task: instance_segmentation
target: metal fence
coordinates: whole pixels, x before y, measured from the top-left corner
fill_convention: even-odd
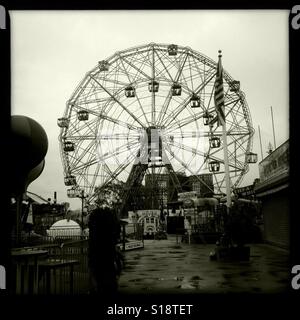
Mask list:
[[[60,245],[55,245],[46,247],[48,251],[48,256],[46,260],[39,263],[39,294],[84,294],[89,292],[90,282],[90,278],[88,264],[88,239],[71,239],[61,243]]]
[[[133,249],[143,248],[144,246],[144,224],[142,223],[126,223],[128,224],[123,224],[121,231],[120,241],[119,246],[123,252],[124,251],[125,251]]]
[[[82,236],[67,235],[53,237],[47,236],[38,237],[28,234],[19,238],[18,243],[12,238],[12,244],[14,256],[12,256],[13,262],[11,285],[13,294],[64,294],[85,294],[89,293],[91,284],[88,262],[88,249],[89,239],[88,235]],[[122,229],[119,246],[123,251],[141,248],[144,246],[143,237],[143,224],[125,224]],[[38,258],[35,263],[31,260],[25,258],[30,257],[39,251],[44,251],[46,254]]]
[[[90,278],[88,264],[88,238],[85,236],[65,236],[56,238],[48,237],[44,237],[37,242],[37,239],[28,237],[21,239],[18,248],[13,248],[12,263],[11,293],[15,294],[72,294],[83,294],[89,292],[90,282]],[[28,258],[41,251],[47,252],[46,254],[40,257],[35,261]]]

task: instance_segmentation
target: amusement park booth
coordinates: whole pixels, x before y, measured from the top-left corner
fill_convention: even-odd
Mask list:
[[[264,223],[264,238],[265,242],[284,248],[289,248],[290,232],[289,196],[289,141],[286,141],[259,163],[259,172],[260,180],[255,186],[256,197],[261,200],[262,206],[262,211]]]
[[[131,211],[128,212],[129,218],[134,228],[138,228],[136,227],[142,228],[143,237],[146,239],[147,238],[154,238],[156,233],[159,231],[160,227],[160,210],[156,209],[149,209],[147,210],[136,210],[135,212]]]
[[[182,215],[176,218],[182,218],[182,223],[177,223],[177,233],[185,234],[190,231],[192,241],[196,242],[209,243],[215,243],[219,237],[221,233],[221,227],[220,223],[221,219],[218,219],[218,213],[219,201],[211,196],[211,198],[197,197],[197,192],[192,191],[190,192],[179,193],[178,203],[180,207],[181,214]],[[190,230],[186,230],[187,226],[189,225]],[[188,221],[188,224],[186,222],[184,221]],[[170,228],[168,228],[169,233]],[[169,219],[168,222],[169,225]]]

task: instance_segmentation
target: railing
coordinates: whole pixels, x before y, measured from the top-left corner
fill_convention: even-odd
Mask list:
[[[144,246],[144,224],[142,223],[129,223],[127,224],[122,226],[119,246],[122,251],[130,250],[132,249],[143,248]]]
[[[88,238],[81,236],[73,236],[69,237],[54,237],[56,238],[46,237],[40,238],[38,242],[36,238],[27,237],[20,240],[20,247],[12,249],[14,253],[13,260],[13,268],[11,284],[13,294],[35,293],[40,294],[83,294],[89,292],[90,282],[88,263]],[[48,253],[37,259],[36,263],[32,263],[27,257],[32,256],[32,253],[41,251],[43,250]],[[34,279],[36,275],[38,279]],[[33,289],[37,286],[37,290]]]
[[[47,249],[49,253],[47,260],[40,263],[40,274],[39,293],[54,294],[83,294],[89,292],[90,281],[88,263],[88,240],[86,239],[81,240],[71,239],[60,244],[60,246],[55,245]]]
[[[12,238],[12,246],[14,254],[12,256],[12,265],[11,294],[86,294],[89,292],[91,283],[88,262],[88,235],[82,236],[66,235],[53,237],[47,236],[28,235],[22,235],[18,240],[18,246],[16,240]],[[125,251],[144,247],[143,236],[143,224],[136,223],[124,225],[121,234],[121,240],[119,244],[120,249]]]

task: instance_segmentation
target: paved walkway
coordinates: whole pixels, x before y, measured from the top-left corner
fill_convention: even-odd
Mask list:
[[[168,240],[145,240],[145,248],[126,252],[126,266],[120,278],[119,285],[119,293],[132,293],[145,294],[154,293],[176,293],[180,294],[185,293],[226,293],[230,292],[234,293],[238,292],[257,293],[279,293],[285,291],[289,287],[288,252],[282,249],[263,244],[259,244],[251,245],[250,257],[250,261],[244,262],[227,262],[211,261],[208,254],[214,249],[215,245],[176,243],[176,236],[168,236]]]

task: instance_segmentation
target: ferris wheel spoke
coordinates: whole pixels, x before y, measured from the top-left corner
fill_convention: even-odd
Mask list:
[[[135,96],[137,102],[138,102],[140,109],[141,111],[142,109],[142,112],[148,126],[150,125],[148,118],[147,118],[143,107],[137,94]],[[132,80],[126,69],[124,65],[123,59],[122,58],[120,54],[121,59],[120,59],[122,66],[123,69],[127,77],[130,84],[134,82],[133,78]],[[127,87],[127,84],[126,85]]]
[[[159,117],[159,125],[162,125],[163,123],[164,118],[170,104],[170,103],[172,96],[170,91],[167,97]],[[178,82],[180,76],[182,76],[184,78],[182,73],[188,56],[188,52],[187,54],[186,52],[183,63],[180,65],[179,63],[179,67],[176,76],[175,74],[175,78],[174,82],[172,78],[169,73],[168,71],[170,78],[174,83]],[[188,97],[187,99],[184,101],[188,101]],[[186,86],[188,89],[187,83]]]
[[[202,118],[204,114],[203,110],[198,113],[192,114],[192,115],[181,120],[175,121],[177,122],[173,122],[173,125],[168,126],[169,129],[176,128],[181,128],[190,124]]]
[[[114,133],[110,134],[101,134],[97,136],[98,139],[109,140],[129,140],[129,135],[124,133]],[[132,134],[130,137],[130,139],[137,139],[141,136],[139,134],[135,135]]]
[[[77,153],[73,156],[72,157],[74,160],[71,167],[72,171],[80,170],[83,168],[85,168],[87,163],[90,165],[93,165],[94,163],[95,156],[95,152],[89,151],[93,148],[91,147],[95,147],[94,143],[90,143],[87,147],[83,148],[80,148],[82,153],[80,155],[77,147]],[[86,156],[86,159],[84,163],[82,160],[84,158],[85,158]]]
[[[100,170],[101,164],[98,162],[95,170],[91,184],[91,187],[95,186],[98,176]],[[92,193],[92,190],[90,190],[90,193]]]
[[[127,129],[136,130],[134,131],[139,131],[141,128],[129,123],[124,122],[118,119],[116,119],[107,115],[102,112],[101,113],[91,110],[90,113],[94,115],[99,119],[103,119],[118,125],[123,127]]]
[[[143,75],[146,79],[150,81],[151,79],[152,78],[140,69],[138,68],[128,60],[127,61],[126,57],[122,56],[122,59],[129,65],[139,73]]]
[[[187,76],[185,72],[183,72],[186,65],[187,63],[188,65],[188,69],[190,72],[190,76],[191,74],[191,67],[190,62],[189,55],[187,52],[186,55],[184,63],[184,67],[182,69],[180,76],[181,76],[181,83],[184,84],[183,87],[187,88],[190,93],[192,93],[194,92],[193,87],[192,77],[188,76],[190,77]],[[190,78],[192,88],[190,90],[190,85],[188,83],[189,78]],[[178,80],[179,82],[179,77]]]
[[[71,169],[72,173],[76,174],[77,173],[78,173],[84,169],[85,168],[87,168],[96,164],[97,164],[98,160],[96,157],[93,157],[93,158],[79,166]]]
[[[94,143],[90,143],[87,147],[83,148],[77,147],[77,149],[76,156],[75,154],[74,159],[75,159],[74,163],[72,163],[74,168],[76,168],[79,163],[82,163],[82,159],[86,156],[88,157],[86,158],[90,158],[94,156],[94,152],[90,152],[90,149],[91,151],[92,147],[96,147],[94,145]],[[80,156],[79,151],[81,151],[82,152]],[[78,150],[78,149],[82,149],[80,150]]]
[[[175,113],[171,112],[170,116],[165,117],[165,116],[167,113],[168,108],[170,104],[171,103],[168,103],[163,115],[161,122],[161,126],[165,127],[169,127],[183,110],[188,106],[189,102],[189,97],[188,97],[179,104],[179,108],[181,105],[181,109],[179,111],[175,111]]]
[[[148,126],[150,126],[149,120],[148,119],[146,115],[143,107],[138,96],[138,94],[136,94],[136,99],[140,107],[140,108],[142,111],[144,117]]]
[[[228,152],[228,158],[231,160],[228,160],[234,162],[235,167],[240,169],[243,168],[243,164],[242,162],[238,160],[238,156],[236,154],[236,150],[230,151],[229,149]]]
[[[98,118],[94,118],[93,120],[89,121],[88,121],[85,123],[87,124],[80,128],[84,129],[85,127],[89,130],[87,131],[90,132],[94,134],[94,127],[91,127],[97,124],[96,123],[98,122]]]
[[[186,145],[179,142],[175,142],[175,141],[170,145],[174,145],[173,146],[185,151],[189,152],[195,155],[198,155],[205,158],[206,157],[206,153],[204,152],[202,152],[196,149],[197,148],[192,148]]]
[[[164,118],[170,104],[170,103],[172,96],[170,91],[166,100],[166,104],[165,102],[164,105],[162,112],[160,114],[159,124],[162,125]],[[183,69],[185,65],[188,55],[186,52],[183,63],[180,65],[175,76],[175,83],[178,82],[179,78],[182,74]],[[188,101],[188,99],[185,100]],[[172,81],[172,76],[171,79]]]
[[[183,63],[182,64],[178,63],[178,69],[177,73],[175,77],[175,82],[178,82],[180,77],[181,76],[186,62],[188,55],[188,53],[186,52],[184,52],[185,55],[184,56]]]
[[[226,118],[230,113],[234,119],[235,120],[236,120],[236,116],[239,116],[243,118],[244,121],[244,115],[240,110],[236,108],[234,111],[234,109],[236,106],[238,102],[226,113]]]
[[[205,158],[208,159],[212,160],[217,161],[224,164],[224,159],[214,156],[212,155],[214,154],[202,152],[196,149],[197,148],[192,148],[184,144],[178,142],[174,142],[173,145],[179,147],[177,148],[182,149],[191,153],[196,154]],[[233,163],[229,163],[229,166],[236,168]]]
[[[231,131],[238,130],[240,132],[242,132],[242,130],[245,130],[244,126],[239,125],[243,122],[244,119],[242,117],[238,122],[235,115],[233,114],[232,113],[233,121],[227,121],[229,122],[226,122],[230,124],[230,128],[227,130],[227,134],[231,134],[233,132]]]
[[[237,150],[241,150],[239,151],[242,152],[243,157],[247,152],[246,148],[244,147],[242,143],[246,143],[248,139],[249,142],[249,138],[248,137],[246,141],[246,139],[241,139],[242,141],[241,143],[239,140],[235,140],[234,143],[234,148],[235,152],[234,159],[236,159],[241,156],[238,155],[237,157],[236,152]]]
[[[89,76],[97,83],[109,96],[125,110],[137,123],[139,123],[142,128],[145,128],[142,122],[131,112],[114,96],[116,95],[114,95],[108,90],[96,79],[91,75]]]
[[[157,50],[155,50],[155,53],[162,65],[164,69],[168,75],[171,81],[174,82],[173,79],[173,78],[169,72],[168,68],[166,67],[163,61],[160,56],[157,52]]]
[[[183,131],[180,130],[176,131],[167,131],[164,133],[164,137],[168,140],[173,140],[177,138],[185,139],[192,138],[200,138],[207,137],[211,136],[207,133],[203,133],[198,130],[191,131],[185,130]],[[220,133],[220,137],[222,134],[223,133]]]
[[[243,135],[239,137],[230,142],[227,143],[228,148],[229,147],[233,144],[239,141],[240,140],[241,140],[245,138],[245,135]],[[217,153],[219,152],[219,148],[218,150],[211,152],[210,155],[212,155],[212,156]]]
[[[73,171],[79,163],[82,163],[82,159],[88,154],[89,154],[90,150],[94,145],[94,141],[92,141],[84,148],[82,148],[81,149],[80,144],[76,146],[75,150],[75,154],[74,155],[70,154],[69,157],[70,159],[74,159],[70,165],[70,169],[71,167]],[[82,151],[81,155],[80,153],[79,155],[79,151]]]
[[[194,91],[193,79],[192,72],[192,65],[190,60],[191,60],[190,54],[188,57],[188,62],[189,66],[188,70],[189,68],[189,78],[191,83],[192,91],[193,93]]]
[[[220,179],[217,178],[218,177],[221,175],[217,173],[215,175],[217,180],[218,179],[220,188],[221,191],[221,187],[225,184],[225,176],[221,176],[223,177]]]
[[[202,183],[212,191],[214,191],[210,186],[197,175],[179,158],[176,154],[171,151],[171,154],[169,149],[169,147],[167,150],[171,155],[172,156],[188,171],[190,172],[190,174],[194,175],[198,181],[199,180]]]
[[[86,173],[87,172],[85,172],[81,174],[79,178],[77,183],[80,185],[83,185],[83,189],[85,189],[86,185],[89,185],[88,176]]]
[[[95,152],[90,152],[91,146],[88,147],[90,148],[85,148],[83,152],[81,154],[75,155],[70,156],[71,160],[74,159],[74,161],[71,161],[70,165],[70,169],[72,172],[76,172],[77,170],[81,170],[87,166],[94,165],[97,161],[95,157]],[[86,159],[83,163],[82,159],[86,157]]]
[[[160,112],[158,116],[157,122],[159,126],[161,125],[166,112],[168,108],[171,101],[172,97],[171,91],[169,91],[167,96],[164,102]]]
[[[109,176],[108,180],[104,183],[107,184],[116,179],[119,175],[122,172],[130,165],[135,158],[135,155],[131,154],[130,155],[124,163],[119,165],[113,172],[107,165],[107,169],[108,167],[110,178]]]
[[[166,127],[170,125],[171,125],[174,120],[175,117],[176,119],[187,106],[189,102],[189,98],[187,98],[178,106],[179,108],[179,110],[178,110],[170,116],[166,118],[166,122],[165,120],[164,125]],[[216,74],[216,72],[213,72],[213,73],[206,81],[199,85],[195,91],[195,94],[197,94],[213,79]]]
[[[69,103],[71,100],[76,101],[84,91],[86,87],[90,81],[90,78],[86,76],[79,84],[74,91],[72,95],[72,99],[70,99],[67,103],[67,107],[66,111],[65,116],[67,116],[67,112],[71,112],[70,111],[71,108],[68,108],[69,104]]]
[[[156,121],[155,118],[155,90],[152,90],[151,107],[151,122],[154,127]],[[152,59],[151,63],[152,81],[154,81],[155,77],[155,67],[154,50],[154,45],[152,48]]]
[[[125,153],[123,152],[127,152],[131,149],[128,148],[129,144],[125,144],[125,145],[118,147],[114,150],[109,152],[105,152],[101,158],[100,161],[106,161],[111,158],[113,157],[114,158],[119,155]],[[130,144],[131,148],[136,145],[140,143],[138,142]]]
[[[191,56],[193,60],[193,64],[196,70],[197,70],[197,74],[198,74],[201,80],[202,83],[204,81],[203,74],[205,75],[206,72],[205,67],[206,67],[204,63],[203,65],[203,69],[201,70],[198,63],[197,62],[194,55],[189,55]]]
[[[129,73],[126,68],[124,64],[123,58],[120,54],[120,60],[122,67],[123,71],[125,74],[128,80],[129,84],[132,84],[134,81],[129,74]],[[125,86],[129,85],[128,84],[128,83],[124,85]]]
[[[86,123],[79,128],[77,127],[72,128],[75,130],[70,129],[68,133],[65,136],[65,138],[72,140],[79,140],[77,139],[84,140],[91,140],[95,138],[95,133],[91,125]],[[91,122],[94,123],[96,123],[96,118],[95,120]],[[73,133],[74,132],[76,133]],[[76,135],[77,134],[79,135]]]
[[[125,82],[114,79],[112,79],[105,77],[97,77],[97,80],[101,81],[100,80],[110,83],[114,84],[114,86],[119,85],[122,87],[124,87],[128,84],[126,83]]]
[[[213,178],[217,187],[218,192],[221,193],[222,193],[221,190],[221,185],[218,179],[216,174],[214,172],[213,174]]]

